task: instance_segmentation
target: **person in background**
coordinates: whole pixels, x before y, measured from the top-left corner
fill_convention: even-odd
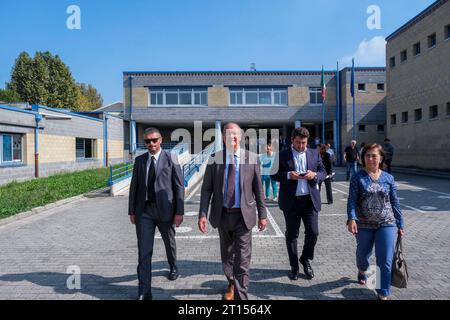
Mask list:
[[[357,171],[357,162],[359,157],[358,152],[358,150],[356,146],[356,141],[352,140],[349,146],[348,145],[344,151],[344,159],[346,163],[347,170],[346,175],[346,181],[349,181],[351,175],[354,175]]]
[[[325,168],[327,174],[327,178],[324,180],[326,189],[327,203],[332,205],[333,201],[332,190],[331,184],[332,168],[332,163],[330,155],[326,151],[326,144],[323,144],[320,149],[320,156],[321,154],[323,164]],[[322,183],[320,181],[319,186],[320,189],[322,184]]]
[[[357,244],[356,255],[356,262],[358,270],[357,277],[358,281],[362,286],[368,282],[366,273],[369,267],[369,261],[375,244],[375,253],[379,283],[377,283],[378,300],[389,300],[390,292],[392,264],[396,240],[396,235],[403,236],[405,232],[404,221],[397,195],[397,188],[393,176],[381,169],[385,154],[381,145],[373,143],[365,146],[362,152],[362,163],[363,169],[353,175],[350,184],[347,208],[348,219],[347,224],[348,231],[356,237]]]
[[[266,148],[266,153],[260,156],[261,168],[261,172],[262,182],[264,186],[265,190],[265,200],[270,200],[270,190],[272,186],[273,201],[278,201],[278,185],[276,180],[271,177],[271,170],[273,166],[275,158],[275,154],[273,152],[271,143],[267,143]]]
[[[391,164],[393,159],[394,151],[394,147],[391,145],[390,140],[391,139],[386,138],[384,141],[384,146],[385,156],[384,163],[386,166],[386,171],[389,173],[391,173]]]

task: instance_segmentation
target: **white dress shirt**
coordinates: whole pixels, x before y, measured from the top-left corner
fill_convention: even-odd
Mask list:
[[[306,148],[304,152],[299,152],[292,147],[291,148],[295,165],[295,170],[300,173],[306,173],[307,169],[307,164],[306,153],[307,149]],[[297,181],[296,197],[297,196],[302,196],[310,194],[308,183],[306,179],[301,179]],[[290,171],[288,174],[288,180],[289,178]]]
[[[148,151],[149,156],[147,161],[146,170],[146,176],[145,181],[147,187],[148,179],[148,175],[152,159],[152,156],[155,157],[155,173],[156,171],[158,166],[158,162],[162,149],[161,149],[155,154],[154,155],[149,152]],[[146,193],[146,200],[148,200],[147,191]]]

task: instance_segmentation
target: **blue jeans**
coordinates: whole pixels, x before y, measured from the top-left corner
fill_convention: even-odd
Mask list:
[[[269,198],[270,194],[270,186],[272,186],[273,192],[273,196],[275,199],[278,195],[278,188],[277,181],[273,179],[272,179],[270,175],[262,175],[262,182],[265,187],[265,197],[268,198]]]
[[[353,162],[347,162],[346,165],[347,169],[347,173],[346,180],[349,180],[357,171],[357,162],[355,161]]]
[[[390,296],[392,262],[394,254],[397,230],[399,229],[394,225],[388,225],[386,226],[382,226],[377,229],[358,228],[358,232],[356,237],[357,241],[356,260],[358,271],[365,272],[369,267],[369,260],[372,254],[374,243],[375,245],[375,251],[377,270],[380,274],[376,277],[381,281],[377,282],[377,293],[386,296]]]

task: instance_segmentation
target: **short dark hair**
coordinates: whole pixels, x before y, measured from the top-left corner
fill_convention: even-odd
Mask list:
[[[161,138],[161,134],[160,132],[157,128],[153,127],[148,127],[150,128],[146,128],[144,131],[144,136],[155,133],[158,133],[160,136]]]
[[[383,167],[383,163],[385,158],[385,154],[382,146],[376,143],[368,143],[370,144],[366,144],[362,150],[361,154],[361,158],[362,166],[364,169],[366,167],[365,160],[365,154],[370,150],[377,149],[382,160],[379,166],[380,169],[384,168]]]
[[[390,139],[389,138],[385,138],[384,141],[385,142],[390,142]]]
[[[296,128],[292,131],[291,136],[292,139],[295,139],[296,137],[305,138],[309,138],[310,136],[309,132],[306,128],[300,127],[301,128]]]

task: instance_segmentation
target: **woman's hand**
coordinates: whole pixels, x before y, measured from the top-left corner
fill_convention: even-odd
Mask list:
[[[404,229],[398,229],[398,235],[400,236],[404,236],[405,233]]]
[[[348,229],[348,231],[354,235],[356,235],[358,233],[356,221],[354,220],[350,220],[347,225]]]

